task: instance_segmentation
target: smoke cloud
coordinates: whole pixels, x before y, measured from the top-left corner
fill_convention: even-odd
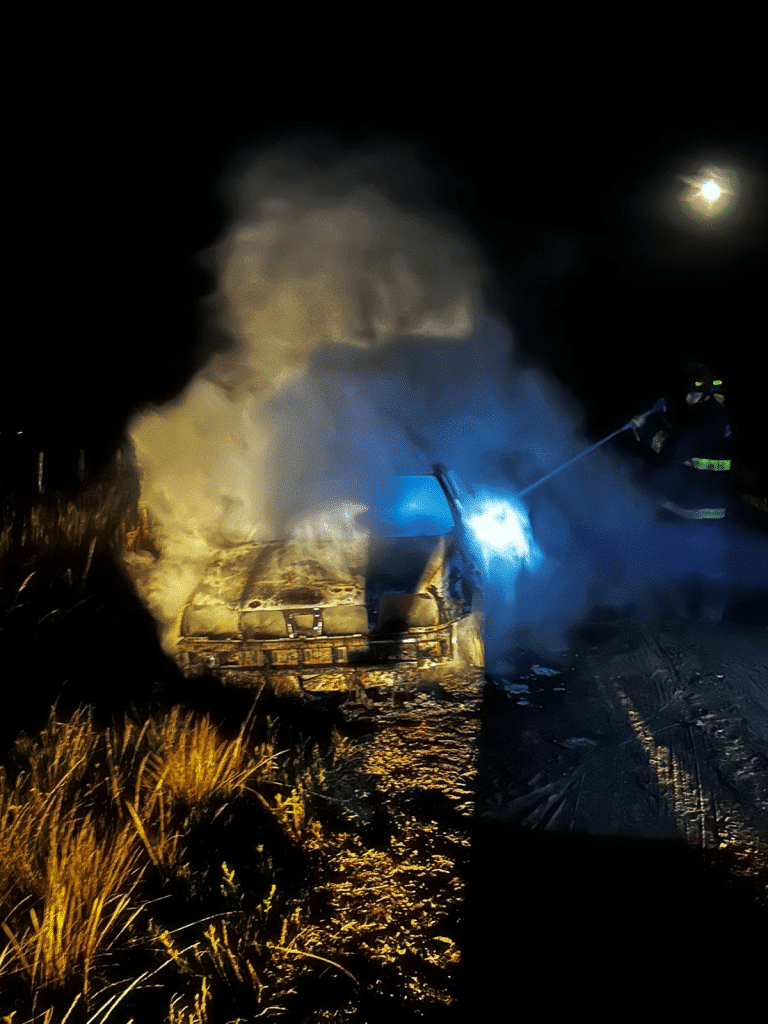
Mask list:
[[[427,473],[435,461],[443,462],[477,490],[510,497],[585,446],[581,412],[573,400],[539,372],[518,365],[510,328],[483,308],[488,271],[475,247],[435,209],[429,173],[409,149],[388,144],[349,154],[314,138],[244,155],[221,180],[231,224],[219,243],[202,256],[218,282],[206,312],[230,340],[227,348],[213,356],[172,403],[142,411],[129,426],[142,474],[142,498],[158,528],[162,556],[150,565],[129,565],[141,593],[158,622],[166,650],[172,650],[178,615],[220,544],[273,538],[311,511],[312,485],[324,479],[357,477],[380,487],[395,473]],[[685,573],[690,553],[674,529],[655,521],[651,500],[619,459],[601,449],[526,497],[524,510],[542,557],[513,564],[502,558],[489,562],[486,637],[490,662],[502,657],[513,641],[558,650],[567,645],[567,631],[595,605],[653,605],[666,583]]]
[[[287,509],[301,500],[310,466],[328,468],[341,457],[351,436],[362,465],[377,465],[404,442],[394,423],[384,427],[373,410],[357,404],[353,390],[337,388],[319,403],[307,382],[316,364],[333,363],[332,350],[342,350],[341,366],[353,350],[378,351],[396,338],[408,337],[413,345],[435,338],[461,340],[470,336],[482,301],[483,266],[473,248],[440,217],[413,206],[429,189],[429,174],[407,148],[380,145],[354,154],[344,153],[327,140],[313,138],[242,157],[221,179],[221,194],[231,217],[229,229],[202,261],[216,274],[217,290],[208,302],[208,315],[230,338],[228,350],[216,354],[173,403],[141,412],[129,426],[142,474],[142,498],[158,527],[162,556],[152,567],[132,568],[141,592],[159,623],[168,650],[179,611],[216,548],[227,541],[270,538]]]

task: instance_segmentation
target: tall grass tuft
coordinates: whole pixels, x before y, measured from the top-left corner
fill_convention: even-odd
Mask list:
[[[97,796],[105,781],[101,776],[103,745],[88,710],[77,711],[68,722],[59,721],[54,710],[44,730],[35,740],[20,736],[15,745],[16,778],[12,785],[4,770],[0,779],[0,927],[7,940],[1,972],[24,975],[32,990],[66,986],[74,976],[82,979],[84,996],[89,994],[93,971],[98,961],[132,922],[140,907],[133,899],[144,865],[135,830],[102,814]]]
[[[19,736],[12,751],[10,771],[0,767],[0,982],[20,978],[31,993],[70,994],[79,987],[82,1008],[92,1006],[124,944],[148,948],[139,928],[147,894],[142,881],[154,870],[163,882],[177,870],[184,872],[184,834],[192,809],[215,803],[218,808],[246,794],[257,797],[290,834],[296,830],[296,808],[277,797],[267,800],[262,793],[291,788],[269,725],[257,743],[248,719],[236,735],[226,735],[210,717],[177,708],[140,722],[130,715],[106,728],[96,726],[91,709],[82,707],[63,720],[54,708],[45,727],[35,737]],[[252,956],[257,933],[270,925],[264,915],[248,930],[248,939],[224,929],[218,940],[212,931],[204,940],[206,970],[221,979],[225,956],[234,980],[259,997]],[[228,868],[223,881],[232,887],[235,876]]]
[[[191,806],[204,804],[215,798],[233,797],[250,788],[248,783],[256,778],[268,776],[277,755],[262,748],[258,757],[247,751],[248,727],[247,722],[233,739],[225,739],[209,716],[198,716],[175,707],[167,716],[152,722],[147,733],[147,741],[153,752],[143,767],[139,783],[150,790],[151,798],[163,789],[172,800]]]
[[[105,834],[89,814],[80,822],[73,814],[57,818],[57,827],[46,831],[36,858],[36,891],[26,913],[26,924],[20,922],[14,930],[5,920],[0,924],[10,943],[15,967],[26,976],[32,990],[66,986],[74,976],[82,978],[82,989],[86,1000],[90,995],[93,969],[131,924],[143,908],[132,900],[143,870],[137,836],[127,827]]]
[[[98,750],[100,737],[94,725],[91,708],[78,708],[65,720],[59,719],[55,705],[42,731],[34,738],[23,736],[17,738],[14,747],[14,759],[21,772],[20,783],[28,799],[39,810],[59,790],[72,795],[89,787],[85,780],[94,767],[99,768]]]
[[[128,719],[124,733],[117,740],[120,754],[110,747],[109,758],[111,764],[131,763],[131,787],[129,796],[124,786],[122,796],[113,771],[111,775],[115,801],[121,802],[154,866],[165,876],[171,873],[178,860],[182,835],[174,823],[179,822],[178,810],[204,807],[212,801],[226,802],[249,790],[253,781],[269,777],[274,771],[277,755],[272,744],[267,740],[254,753],[247,721],[234,738],[225,738],[209,716],[199,716],[175,707],[166,715],[149,720],[140,730]]]
[[[64,548],[85,548],[96,534],[105,540],[125,543],[126,539],[134,541],[149,531],[147,513],[139,508],[136,495],[126,483],[110,483],[105,480],[91,485],[68,497],[62,496],[20,502],[5,500],[0,505],[0,556],[18,544],[39,553]]]

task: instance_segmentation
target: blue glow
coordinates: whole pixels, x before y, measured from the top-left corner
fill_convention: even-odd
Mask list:
[[[387,476],[380,480],[322,481],[314,485],[312,497],[325,503],[331,502],[354,503],[365,505],[367,511],[359,516],[357,526],[379,536],[435,536],[449,534],[454,528],[450,507],[436,478],[432,475]]]
[[[511,500],[494,496],[485,496],[474,500],[465,512],[467,529],[478,543],[487,570],[494,555],[517,566],[524,565],[533,570],[545,556],[534,540],[526,510]]]

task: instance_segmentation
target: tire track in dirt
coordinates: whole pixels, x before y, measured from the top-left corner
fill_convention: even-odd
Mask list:
[[[750,763],[749,736],[739,737],[725,728],[737,713],[745,713],[738,705],[739,692],[717,674],[717,687],[703,685],[712,675],[699,652],[692,648],[682,633],[674,635],[674,647],[670,647],[670,640],[644,629],[635,636],[629,650],[604,651],[590,663],[602,696],[616,709],[622,709],[646,757],[660,816],[671,815],[683,840],[710,860],[762,886],[768,884],[768,854],[765,831],[755,824],[754,815],[728,781],[738,760]]]

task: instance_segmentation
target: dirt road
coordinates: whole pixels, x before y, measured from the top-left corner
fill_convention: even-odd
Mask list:
[[[658,840],[684,839],[691,848],[725,851],[739,871],[751,876],[767,869],[760,838],[768,836],[768,627],[724,623],[714,627],[696,623],[651,626],[627,622],[583,629],[579,648],[559,663],[556,659],[495,680],[496,698],[508,703],[508,710],[490,714],[482,745],[488,766],[498,757],[496,791],[492,779],[486,781],[484,816],[537,828],[600,837]]]
[[[578,993],[601,991],[607,974],[638,991],[665,970],[682,1005],[736,1007],[735,996],[763,983],[768,917],[768,627],[760,624],[614,621],[585,625],[566,655],[518,664],[516,672],[496,677],[486,691],[480,746],[479,785],[467,973],[474,995],[483,977],[488,1005],[508,997],[510,972],[549,987],[548,998],[573,1006]]]

